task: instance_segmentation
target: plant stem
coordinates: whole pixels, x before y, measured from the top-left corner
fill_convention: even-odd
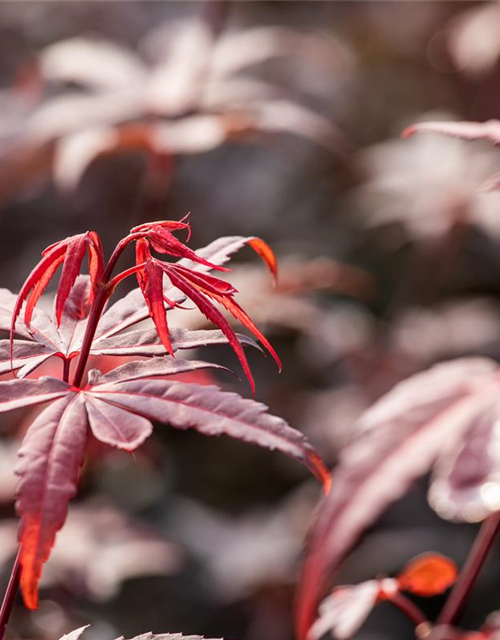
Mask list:
[[[450,625],[454,624],[461,613],[472,588],[477,578],[487,556],[493,544],[495,538],[500,528],[500,512],[490,516],[483,522],[475,540],[465,564],[455,585],[442,610],[437,622],[438,625]]]
[[[70,366],[70,361],[68,358],[64,358],[63,361],[63,381],[65,382],[69,382]]]
[[[423,624],[430,625],[429,621],[421,609],[405,596],[399,592],[396,592],[389,597],[388,601],[392,603],[404,613],[414,624],[417,627]]]
[[[79,387],[83,377],[93,341],[101,315],[112,290],[109,286],[109,281],[113,270],[119,257],[124,250],[135,236],[131,234],[118,243],[107,264],[104,272],[102,282],[99,288],[91,308],[84,335],[77,364],[72,382],[73,386]]]
[[[21,572],[20,555],[20,549],[19,549],[15,559],[8,585],[3,600],[0,611],[0,640],[3,640],[18,590]]]
[[[93,303],[89,316],[76,368],[72,382],[73,386],[79,387],[83,377],[98,323],[108,297],[108,290],[107,286],[103,284],[99,290]]]

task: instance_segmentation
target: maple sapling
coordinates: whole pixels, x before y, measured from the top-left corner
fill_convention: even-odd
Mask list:
[[[0,614],[0,640],[4,634],[19,582],[25,603],[31,609],[38,607],[38,587],[44,563],[48,560],[57,533],[66,520],[69,501],[75,494],[89,432],[98,440],[126,451],[133,451],[152,433],[152,420],[183,430],[191,428],[210,436],[223,434],[283,453],[303,463],[329,490],[329,475],[320,458],[304,436],[281,419],[269,414],[265,405],[217,388],[167,378],[174,375],[204,368],[225,369],[217,364],[178,358],[176,351],[211,344],[229,344],[235,353],[254,393],[255,385],[242,345],[256,346],[254,339],[237,334],[214,303],[220,304],[253,334],[281,367],[274,349],[235,299],[236,288],[208,271],[228,272],[223,265],[234,252],[249,244],[263,259],[275,277],[277,272],[276,258],[266,243],[257,237],[223,237],[196,253],[173,235],[178,231],[191,232],[186,218],[180,221],[160,221],[136,226],[117,246],[106,263],[99,238],[94,231],[67,238],[48,247],[16,296],[4,289],[0,291],[0,329],[10,330],[10,339],[0,341],[0,373],[15,372],[16,379],[0,383],[0,412],[49,402],[29,427],[20,449],[16,473],[20,476],[16,507],[20,518],[19,549]],[[168,312],[188,298],[219,330],[189,331],[167,324]],[[89,357],[103,355],[137,357],[103,374],[97,369],[88,370]],[[38,307],[39,299],[60,266],[61,271],[52,315]],[[63,362],[60,378],[47,376],[29,380],[25,377],[53,356]],[[120,282],[131,276],[137,277],[138,287],[109,307],[108,302]],[[136,265],[113,276],[121,254],[131,243],[136,245]],[[88,254],[88,276],[79,273]],[[155,256],[154,252],[179,261],[171,263]]]

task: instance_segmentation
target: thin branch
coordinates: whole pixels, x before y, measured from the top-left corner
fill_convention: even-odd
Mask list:
[[[0,610],[0,640],[3,640],[13,607],[16,597],[19,585],[21,572],[20,555],[20,549],[19,549],[15,559],[8,585],[4,597]]]
[[[444,606],[438,619],[437,624],[442,625],[453,625],[457,620],[460,615],[489,552],[497,534],[500,529],[500,512],[492,515],[483,522],[468,556],[467,560],[453,589]]]
[[[396,592],[389,597],[388,601],[392,603],[406,615],[411,620],[415,627],[419,627],[421,625],[430,625],[430,622],[420,608],[405,596],[399,592]]]

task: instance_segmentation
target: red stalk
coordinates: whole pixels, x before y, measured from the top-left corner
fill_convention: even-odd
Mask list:
[[[8,622],[11,614],[18,590],[21,572],[20,557],[20,549],[19,549],[16,556],[9,581],[4,597],[0,611],[0,640],[3,640]]]
[[[443,608],[437,622],[438,625],[451,625],[456,622],[463,609],[472,589],[500,528],[500,511],[490,516],[483,522],[470,551],[467,559],[458,579]]]

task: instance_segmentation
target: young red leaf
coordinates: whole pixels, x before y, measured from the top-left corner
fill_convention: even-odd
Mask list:
[[[80,272],[82,262],[86,252],[88,238],[87,234],[82,234],[71,239],[67,246],[61,275],[56,298],[56,315],[57,325],[60,325],[63,311],[71,290]]]
[[[332,489],[320,512],[311,537],[301,582],[297,615],[299,637],[304,640],[315,616],[316,607],[328,582],[340,564],[364,531],[390,503],[399,498],[416,478],[428,472],[438,457],[446,454],[445,446],[462,441],[463,436],[487,415],[492,424],[498,419],[490,411],[497,406],[498,386],[497,364],[487,359],[464,359],[436,366],[401,383],[366,412],[360,420],[358,437],[344,449],[337,467],[332,476]],[[444,515],[451,517],[460,515],[448,504]]]
[[[278,268],[277,259],[274,253],[267,243],[259,238],[256,237],[248,239],[248,243],[251,248],[260,256],[268,267],[272,274],[276,285],[278,277]]]
[[[56,320],[59,327],[64,307],[79,273],[80,269],[87,247],[92,255],[90,259],[91,267],[90,278],[93,292],[98,283],[96,279],[101,277],[103,260],[99,240],[94,232],[86,232],[66,239],[50,246],[42,252],[42,259],[29,275],[20,291],[13,309],[11,321],[11,346],[13,346],[13,338],[16,326],[16,322],[24,303],[26,302],[24,321],[29,331],[33,311],[43,291],[61,264],[63,265],[56,300]]]
[[[226,435],[273,450],[275,449],[303,463],[324,485],[326,491],[328,487],[329,474],[317,454],[301,433],[293,429],[282,419],[267,413],[267,407],[260,403],[244,399],[233,393],[223,392],[216,387],[161,380],[146,379],[105,383],[95,386],[87,392],[115,405],[126,408],[149,419],[160,421],[178,429],[193,428],[206,435]]]
[[[238,358],[248,380],[253,394],[255,393],[255,385],[246,356],[236,334],[224,317],[208,299],[201,293],[185,278],[179,275],[177,271],[173,269],[167,269],[166,272],[173,285],[179,288],[198,308],[210,321],[217,325],[226,336],[230,345],[235,352]]]
[[[17,319],[21,311],[23,304],[27,300],[29,293],[40,281],[44,282],[44,276],[48,271],[52,276],[54,272],[53,267],[54,264],[60,265],[66,250],[66,246],[62,243],[58,243],[48,250],[44,250],[42,259],[31,272],[22,287],[18,295],[11,318],[11,339],[14,332]],[[35,296],[31,295],[32,300],[28,300],[27,307],[32,310],[42,292],[39,287],[36,291]],[[24,321],[29,330],[30,325],[28,316],[28,322]],[[48,284],[47,280],[44,285]]]
[[[234,299],[227,296],[223,296],[212,294],[210,295],[222,305],[237,319],[246,327],[251,331],[270,353],[278,366],[279,371],[281,371],[282,367],[280,359],[272,346],[248,315]]]
[[[396,579],[400,589],[413,593],[419,596],[428,597],[441,594],[451,586],[456,580],[458,576],[458,571],[454,562],[448,558],[439,554],[431,553],[426,553],[414,559],[409,563],[406,566]]]
[[[136,288],[112,305],[102,316],[98,329],[97,338],[115,335],[121,331],[142,321],[148,317],[149,313],[141,292]],[[231,256],[255,239],[255,237],[229,236],[220,238],[206,246],[196,251],[197,255],[202,257],[214,264],[223,265],[229,260]],[[187,297],[169,283],[164,283],[164,295],[176,303],[182,303]],[[194,271],[204,273],[211,270],[206,266],[185,258],[179,260],[176,264]]]
[[[26,435],[19,453],[20,460],[15,471],[20,477],[16,507],[21,519],[20,532],[21,587],[26,606],[32,610],[38,607],[38,586],[43,564],[48,559],[57,532],[63,525],[67,514],[68,502],[75,494],[79,470],[83,462],[88,424],[84,402],[81,394],[67,392],[66,396],[60,399],[43,411],[31,425]]]
[[[156,327],[162,343],[168,352],[173,356],[173,351],[169,335],[164,299],[163,298],[163,271],[156,261],[148,260],[144,268],[143,274],[140,281],[143,294],[148,306],[150,315]]]
[[[57,270],[64,261],[64,255],[61,255],[47,268],[40,279],[34,287],[32,292],[27,301],[24,316],[24,323],[29,328],[31,324],[31,321],[34,309],[40,297]]]

